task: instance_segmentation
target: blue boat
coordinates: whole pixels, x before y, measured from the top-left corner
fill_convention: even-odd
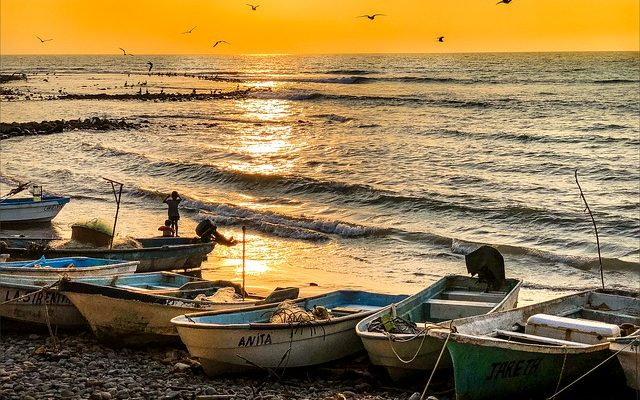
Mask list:
[[[394,295],[348,290],[341,290],[291,302],[245,309],[189,314],[176,317],[170,321],[176,325],[180,337],[192,356],[198,357],[206,373],[212,376],[258,368],[301,367],[326,363],[362,351],[364,347],[354,328],[361,319],[406,298],[406,295]],[[309,315],[314,313],[316,320]]]
[[[52,220],[70,200],[70,197],[48,196],[42,196],[44,197],[22,198],[13,199],[9,198],[0,200],[0,223],[28,223],[47,222]]]
[[[0,275],[26,276],[52,279],[57,280],[63,276],[74,277],[81,277],[101,275],[111,275],[129,273],[135,272],[139,263],[136,261],[129,261],[82,257],[69,257],[48,259],[43,256],[37,260],[4,262],[0,262]]]

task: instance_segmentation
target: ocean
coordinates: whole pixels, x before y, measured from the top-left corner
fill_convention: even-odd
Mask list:
[[[10,138],[0,142],[0,178],[2,194],[21,180],[41,184],[45,191],[73,198],[44,233],[68,238],[71,223],[96,218],[112,221],[115,211],[114,195],[105,177],[125,184],[117,229],[119,236],[155,236],[167,216],[163,198],[174,189],[181,194],[181,235],[193,235],[199,220],[210,218],[224,235],[242,238],[241,226],[246,227],[246,283],[270,286],[316,283],[321,289],[354,288],[412,294],[447,273],[467,274],[463,256],[483,243],[496,247],[505,257],[507,277],[523,278],[522,303],[601,286],[595,233],[575,180],[575,170],[597,225],[607,288],[640,290],[640,58],[638,53],[546,53],[365,55],[124,56],[1,56],[2,74],[25,73],[29,79],[2,84],[1,123],[103,117],[140,123],[139,130],[73,131],[53,135]],[[217,247],[204,265],[206,276],[240,279],[243,246]],[[176,101],[121,100],[108,95],[126,93],[211,93],[250,89],[246,97]],[[58,99],[59,94],[106,94],[95,99]],[[0,235],[25,233],[0,226]]]

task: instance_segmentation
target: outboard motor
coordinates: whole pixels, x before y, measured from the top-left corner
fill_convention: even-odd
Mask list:
[[[200,237],[202,242],[207,243],[212,241],[212,237],[217,228],[209,219],[202,220],[197,226],[195,230],[198,237]]]
[[[486,282],[488,286],[487,290],[498,290],[505,284],[505,277],[504,258],[498,250],[489,246],[484,245],[465,256],[465,260],[468,272],[473,276],[477,274],[480,282]]]
[[[200,237],[202,242],[207,243],[212,241],[212,237],[215,242],[227,246],[234,246],[237,242],[233,237],[227,238],[223,235],[217,231],[217,227],[209,220],[202,220],[196,227],[196,234]]]

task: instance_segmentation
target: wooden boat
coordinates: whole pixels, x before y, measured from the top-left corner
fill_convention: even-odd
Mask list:
[[[57,275],[46,277],[11,275],[0,275],[0,327],[8,327],[17,325],[39,325],[43,327],[49,324],[54,328],[74,329],[86,328],[87,322],[68,298],[55,289],[55,284],[60,279]]]
[[[138,261],[128,261],[83,257],[67,257],[46,259],[43,255],[40,259],[27,261],[0,262],[0,275],[15,275],[45,278],[50,278],[57,280],[63,276],[74,277],[121,274],[135,272],[138,266]]]
[[[135,239],[142,244],[142,248],[122,248],[118,249],[98,248],[52,248],[48,246],[41,246],[9,247],[2,252],[9,253],[12,259],[26,259],[43,256],[50,257],[71,257],[80,256],[118,260],[139,261],[137,272],[148,272],[198,268],[215,246],[215,242],[203,242],[196,238],[176,237],[155,237]],[[21,239],[22,243],[26,239]]]
[[[354,327],[359,320],[381,309],[406,298],[406,295],[394,295],[380,294],[361,291],[341,290],[295,301],[295,304],[305,310],[316,309],[320,306],[330,311],[334,315],[327,319],[295,322],[270,323],[270,319],[278,310],[279,305],[263,306],[249,309],[189,314],[173,318],[171,322],[175,324],[183,342],[187,347],[192,356],[198,357],[206,373],[212,375],[241,372],[247,369],[261,368],[296,367],[316,365],[344,357],[362,350],[362,344],[355,332]]]
[[[426,336],[429,328],[438,324],[446,326],[453,319],[511,309],[516,307],[521,280],[507,279],[500,291],[487,291],[487,284],[479,282],[478,278],[454,275],[444,277],[432,285],[400,302],[390,309],[382,310],[360,321],[355,328],[363,343],[372,364],[385,367],[390,377],[395,380],[405,379],[424,371],[433,369],[443,347],[443,342],[437,338]],[[451,368],[451,359],[446,351],[437,367]],[[407,320],[412,328],[405,330],[399,329]],[[386,326],[380,323],[381,319],[388,321]],[[374,326],[380,328],[375,331]]]
[[[570,295],[544,302],[507,311],[456,320],[452,324],[454,331],[442,329],[429,331],[429,335],[445,340],[453,362],[455,382],[456,398],[468,400],[505,398],[509,399],[519,397],[524,393],[531,398],[548,398],[571,384],[588,372],[588,377],[579,381],[583,390],[588,389],[591,394],[604,390],[607,398],[617,398],[615,392],[625,387],[623,373],[616,358],[611,356],[608,338],[620,336],[620,324],[640,325],[640,299],[636,293],[615,291],[593,290]],[[568,389],[576,390],[577,385]]]
[[[35,201],[34,198],[18,198],[14,199],[8,198],[0,201],[0,223],[26,223],[47,222],[52,220],[70,200],[70,197],[47,196],[43,196],[39,201]]]
[[[66,297],[58,292],[55,287],[58,281],[64,276],[68,277],[105,276],[121,273],[133,273],[136,269],[139,262],[89,258],[83,257],[48,259],[43,258],[35,261],[17,262],[6,262],[0,263],[0,317],[31,324],[51,325],[66,328],[86,327],[86,322],[82,316]]]
[[[200,294],[211,296],[223,287],[234,287],[235,293],[242,293],[241,288],[236,284],[226,281],[209,281],[167,272],[148,273],[124,275],[107,278],[100,277],[75,280],[65,280],[60,283],[59,290],[65,294],[87,320],[93,332],[101,342],[114,346],[133,346],[154,343],[179,342],[178,332],[170,320],[179,315],[201,311],[240,308],[275,302],[298,297],[299,288],[277,289],[266,297],[246,295],[244,300],[231,302],[211,299],[196,300],[195,297]]]
[[[636,397],[640,392],[640,329],[632,334],[624,337],[616,337],[611,340],[610,350],[617,356],[625,375],[627,386],[632,390],[636,390]]]

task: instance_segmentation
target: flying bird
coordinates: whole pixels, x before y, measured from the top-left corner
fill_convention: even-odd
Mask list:
[[[133,56],[133,54],[129,53],[126,52],[125,49],[121,48],[119,48],[123,53],[123,55],[128,56],[126,55],[131,56]]]
[[[43,39],[36,35],[36,36],[40,41],[42,43],[49,42],[47,41],[51,41],[54,39]]]
[[[381,14],[377,13],[379,14],[368,15],[364,15],[358,16],[358,18],[361,17],[365,17],[371,20],[374,20],[376,16],[385,16],[385,14]]]
[[[257,9],[260,5],[245,4],[250,7],[251,7],[252,11],[256,11]]]
[[[197,26],[195,26],[190,29],[186,31],[182,32],[182,34],[191,34],[192,32]]]
[[[499,2],[495,4],[498,5],[502,3],[507,4],[511,3],[512,0],[502,0]]]
[[[438,37],[437,38],[438,42],[444,42],[444,38],[445,38],[444,36],[440,36]]]
[[[147,65],[149,65],[148,73],[150,73],[153,67],[153,63],[149,61],[148,60]]]
[[[215,42],[212,47],[214,47],[214,48],[219,44],[223,43],[227,44],[231,44],[230,43],[224,40],[219,40]]]

